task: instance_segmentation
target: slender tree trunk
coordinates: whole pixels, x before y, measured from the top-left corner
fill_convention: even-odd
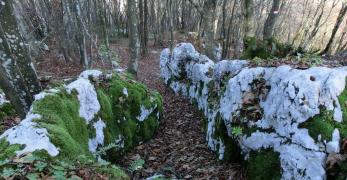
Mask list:
[[[268,39],[272,38],[274,28],[275,24],[280,12],[280,8],[281,2],[283,0],[273,0],[273,4],[271,10],[267,19],[264,26],[263,39]]]
[[[138,31],[137,23],[138,25],[137,18],[138,10],[136,6],[136,0],[127,0],[128,4],[127,5],[128,20],[129,32],[129,37],[130,41],[129,45],[130,51],[130,63],[128,67],[128,71],[133,74],[137,75],[138,67],[138,63],[140,51],[140,45]]]
[[[202,19],[204,33],[203,37],[205,45],[205,54],[211,59],[215,61],[217,60],[216,53],[216,47],[217,49],[216,43],[214,39],[215,29],[214,24],[215,26],[215,14],[217,3],[215,0],[205,0],[205,2],[203,10],[205,13],[203,16],[203,21]]]
[[[85,68],[89,68],[89,64],[87,55],[86,46],[86,39],[84,23],[83,23],[81,11],[81,5],[79,0],[76,0],[74,3],[75,13],[77,21],[77,25],[78,31],[77,36],[77,40],[79,47],[80,55],[80,59],[81,65],[82,63]]]
[[[149,16],[148,7],[148,0],[144,0],[144,23],[143,32],[144,30],[143,35],[143,45],[142,52],[143,54],[147,54],[148,52],[148,46],[147,48],[148,44],[148,14]]]
[[[252,21],[253,13],[253,9],[254,3],[253,5],[253,0],[245,0],[244,3],[244,34],[246,37],[251,36]]]
[[[143,1],[145,0],[138,0],[139,14],[139,25],[138,27],[139,31],[140,45],[141,49],[141,53],[144,54],[144,45],[145,47],[144,38],[144,3]]]
[[[347,12],[347,2],[342,2],[342,7],[339,14],[331,35],[327,44],[324,49],[321,53],[322,54],[328,53],[331,50],[333,42],[339,28],[343,21],[343,19],[345,16]]]
[[[170,24],[169,23],[170,35],[170,52],[172,52],[174,44],[174,31],[173,27],[174,29],[173,25],[174,27],[173,17],[173,13],[172,0],[168,0],[169,7],[168,11]]]
[[[227,47],[226,26],[226,21],[227,17],[226,12],[226,6],[228,1],[227,0],[223,0],[222,11],[222,25],[221,30],[222,28],[222,34],[221,32],[222,36],[221,37],[223,41],[222,42],[222,59],[226,58],[227,51],[226,47]]]

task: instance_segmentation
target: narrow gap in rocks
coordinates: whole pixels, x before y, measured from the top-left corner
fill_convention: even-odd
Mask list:
[[[147,55],[140,60],[139,65],[138,80],[142,82],[152,89],[159,91],[163,97],[164,103],[164,109],[163,116],[160,127],[155,136],[149,141],[138,146],[132,151],[126,154],[118,163],[125,168],[130,166],[132,162],[141,159],[145,161],[144,169],[132,175],[134,179],[140,179],[151,176],[155,174],[162,174],[168,177],[172,176],[181,179],[244,179],[244,174],[239,164],[228,163],[219,161],[217,157],[213,152],[209,150],[205,139],[206,135],[202,126],[203,117],[196,107],[188,100],[179,95],[175,95],[173,91],[166,87],[160,77],[159,59],[160,53],[162,49],[156,48],[151,46]],[[126,67],[129,57],[126,43],[115,44],[111,47],[120,55],[122,61],[121,66]]]

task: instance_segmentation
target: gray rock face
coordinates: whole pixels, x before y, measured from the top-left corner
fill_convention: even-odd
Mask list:
[[[232,148],[225,142],[232,139],[241,150],[242,157],[247,160],[251,152],[258,152],[262,150],[268,150],[278,153],[280,162],[282,179],[326,179],[325,162],[328,154],[340,152],[340,141],[346,133],[342,133],[345,129],[340,128],[347,120],[344,116],[345,108],[340,104],[343,99],[342,94],[345,90],[347,71],[346,67],[333,69],[322,67],[316,67],[305,70],[294,69],[288,66],[283,66],[276,68],[266,68],[262,67],[250,68],[247,61],[237,60],[230,61],[226,60],[221,61],[216,64],[205,56],[196,52],[191,44],[181,43],[171,53],[168,49],[163,50],[160,59],[161,74],[165,82],[170,87],[176,92],[190,97],[204,113],[207,118],[207,134],[206,139],[211,150],[218,152],[220,159],[224,159],[227,153],[231,156],[240,156],[240,154],[231,154]],[[329,112],[331,118],[332,129],[314,134],[312,128],[321,120],[316,117],[322,116],[323,112]],[[221,132],[221,122],[226,131]],[[305,124],[310,122],[312,126],[306,127]],[[220,135],[227,133],[227,137]]]

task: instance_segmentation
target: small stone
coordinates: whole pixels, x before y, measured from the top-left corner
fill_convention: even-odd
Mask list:
[[[192,179],[192,175],[187,175],[183,178],[186,179]]]
[[[149,161],[153,161],[157,159],[156,157],[149,157],[148,159]]]

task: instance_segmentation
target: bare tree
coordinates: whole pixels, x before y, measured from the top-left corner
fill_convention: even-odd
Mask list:
[[[129,42],[130,54],[130,62],[128,68],[128,70],[130,73],[137,74],[138,68],[138,63],[140,52],[140,45],[138,31],[138,20],[137,22],[138,9],[136,6],[136,0],[127,0],[127,11],[128,19],[129,33],[130,44]]]
[[[343,21],[343,19],[345,16],[347,12],[347,3],[345,0],[343,3],[342,1],[342,6],[338,16],[335,24],[331,35],[328,42],[325,47],[323,51],[320,53],[323,54],[328,53],[331,49],[333,42],[339,28]]]
[[[203,31],[203,37],[205,45],[205,53],[209,58],[213,60],[217,60],[216,54],[215,50],[216,51],[217,46],[214,38],[215,32],[215,24],[216,10],[217,2],[214,0],[205,0],[203,10],[204,13],[202,21]]]
[[[267,19],[264,26],[263,38],[266,39],[272,38],[273,32],[274,27],[277,19],[280,12],[280,10],[281,0],[273,0],[273,4],[271,10]]]

